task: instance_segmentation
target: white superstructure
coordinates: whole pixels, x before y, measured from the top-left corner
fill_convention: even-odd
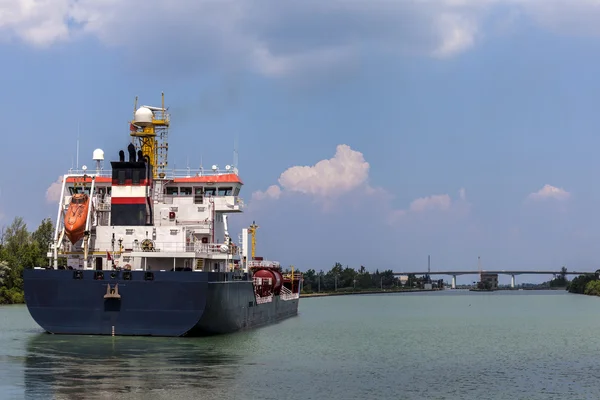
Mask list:
[[[163,107],[142,106],[136,109],[130,128],[133,146],[129,147],[129,161],[125,161],[125,152],[106,155],[100,148],[94,151],[95,168],[69,171],[63,178],[54,242],[48,256],[53,259],[53,266],[57,269],[59,257],[67,258],[67,265],[74,269],[95,269],[110,270],[116,268],[155,271],[190,269],[194,271],[248,271],[244,256],[248,251],[233,243],[227,224],[227,214],[243,212],[243,202],[239,195],[242,185],[236,166],[226,165],[223,170],[215,165],[209,170],[200,169],[168,170],[166,158],[168,146],[166,140],[171,117]],[[65,234],[65,219],[68,213],[75,215],[76,210],[71,204],[72,195],[85,192],[90,198],[86,218],[81,211],[80,222],[85,225],[83,238],[72,244]],[[247,247],[249,232],[245,229],[240,240]],[[105,155],[112,162],[112,169],[106,169]],[[150,166],[146,172],[144,165]]]

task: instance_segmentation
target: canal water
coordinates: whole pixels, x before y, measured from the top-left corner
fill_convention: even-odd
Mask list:
[[[298,316],[277,324],[247,332],[202,339],[62,336],[44,334],[31,318],[24,306],[0,306],[0,399],[262,399],[361,399],[600,399],[600,298],[569,294],[563,291],[509,291],[486,293],[448,290],[441,292],[302,298]]]

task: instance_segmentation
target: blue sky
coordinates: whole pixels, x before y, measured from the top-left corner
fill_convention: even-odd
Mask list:
[[[3,66],[0,103],[4,115],[0,186],[1,224],[7,224],[18,214],[34,228],[46,215],[55,218],[57,205],[46,200],[46,189],[75,162],[77,129],[80,125],[80,163],[92,164],[91,153],[98,146],[113,156],[128,143],[128,124],[136,94],[142,103],[158,104],[163,90],[172,115],[169,161],[172,166],[231,163],[234,139],[238,137],[240,174],[245,183],[246,214],[230,218],[236,230],[256,219],[259,226],[259,254],[302,268],[328,269],[336,261],[356,267],[402,270],[427,267],[427,254],[432,256],[432,269],[476,268],[479,255],[484,268],[499,268],[596,270],[600,264],[595,248],[600,236],[600,191],[597,182],[599,169],[600,45],[600,6],[597,1],[514,0],[364,1],[295,2],[226,0],[161,2],[80,0],[16,1],[0,6],[0,56]]]

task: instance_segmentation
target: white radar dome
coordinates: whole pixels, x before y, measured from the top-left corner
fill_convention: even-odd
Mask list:
[[[134,119],[134,123],[137,125],[142,126],[148,126],[152,124],[153,117],[153,113],[149,108],[145,107],[140,107],[135,113]]]
[[[220,246],[220,250],[222,253],[226,253],[229,249],[230,248],[226,245],[224,244]]]
[[[104,153],[102,149],[95,149],[93,152],[93,160],[96,161],[103,161],[104,159]]]

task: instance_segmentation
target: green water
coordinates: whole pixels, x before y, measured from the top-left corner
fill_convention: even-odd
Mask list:
[[[0,399],[280,399],[600,399],[600,298],[569,294],[562,291],[533,291],[478,293],[463,291],[446,291],[437,293],[425,293],[349,296],[301,299],[299,316],[274,325],[247,332],[203,339],[54,336],[42,333],[23,306],[0,306]]]

